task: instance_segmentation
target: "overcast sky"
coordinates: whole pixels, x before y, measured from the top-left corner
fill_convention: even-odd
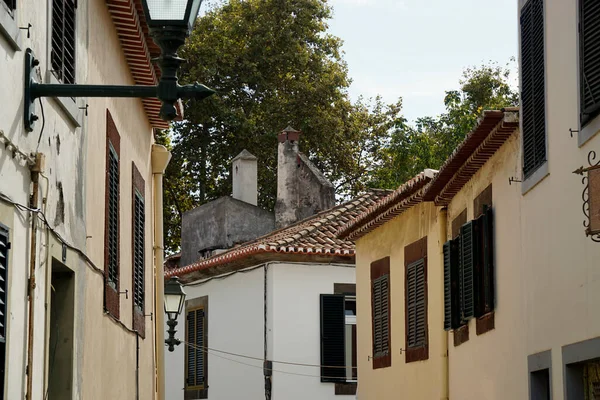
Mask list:
[[[354,99],[359,96],[372,97],[380,93],[386,102],[393,102],[402,96],[404,115],[410,120],[427,115],[436,115],[444,111],[443,99],[445,90],[458,89],[458,81],[465,67],[478,65],[493,60],[503,65],[510,62],[510,58],[517,55],[517,0],[330,0],[334,10],[334,18],[330,23],[330,32],[344,40],[345,57],[353,83],[349,92]],[[514,61],[511,66],[516,69]]]

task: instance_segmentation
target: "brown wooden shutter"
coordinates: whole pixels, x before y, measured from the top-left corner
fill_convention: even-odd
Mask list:
[[[427,292],[427,239],[426,237],[405,247],[404,251],[405,275],[405,362],[410,362],[428,359],[428,314],[427,303],[428,299]]]
[[[344,313],[345,305],[345,299],[344,295],[338,294],[320,294],[321,341],[321,382],[345,382],[345,345],[345,317]]]
[[[443,247],[444,261],[444,329],[447,330],[458,328],[460,316],[459,297],[459,249],[460,241],[458,238],[446,242]]]
[[[391,366],[391,332],[390,269],[390,258],[386,257],[371,263],[372,313],[373,369],[382,368]]]
[[[461,323],[464,323],[474,316],[475,310],[475,269],[478,258],[477,247],[477,234],[475,230],[475,221],[471,221],[461,227],[460,244],[460,293]]]
[[[7,342],[7,332],[6,328],[7,324],[8,300],[8,293],[9,289],[8,284],[8,267],[9,251],[11,247],[9,240],[9,229],[0,224],[0,399],[3,398],[5,383],[6,354]]]
[[[106,174],[105,197],[105,297],[105,309],[119,319],[119,294],[120,282],[119,278],[120,262],[120,214],[119,210],[120,184],[120,164],[119,160],[120,154],[120,137],[115,124],[109,111],[107,109],[107,130],[106,153]]]
[[[193,388],[198,389],[203,388],[205,380],[205,366],[207,349],[205,343],[205,313],[203,308],[198,308],[187,312],[186,324],[187,338],[186,377],[186,388]]]
[[[521,27],[521,116],[523,123],[523,173],[525,177],[529,176],[541,166],[546,160],[545,96],[544,22],[544,15],[543,0],[528,0],[522,9],[520,21]]]
[[[134,163],[132,163],[132,239],[133,249],[132,253],[133,277],[133,286],[132,290],[133,294],[133,322],[134,330],[138,331],[141,337],[145,338],[145,237],[145,204],[144,200],[145,188],[145,183],[143,178]]]
[[[481,254],[482,264],[480,270],[480,274],[478,278],[478,283],[480,287],[477,311],[477,317],[480,317],[494,310],[495,305],[494,298],[495,294],[494,285],[494,239],[493,212],[491,207],[485,207],[484,214],[480,217],[481,221]]]

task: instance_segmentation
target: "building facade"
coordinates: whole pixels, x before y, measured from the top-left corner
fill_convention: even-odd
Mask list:
[[[154,258],[162,259],[162,243],[155,234],[163,215],[155,212],[155,204],[161,204],[160,180],[169,157],[165,149],[154,144],[153,129],[168,127],[158,116],[159,103],[155,100],[121,99],[41,98],[35,105],[36,122],[33,131],[27,132],[23,122],[23,91],[25,56],[30,50],[39,61],[35,74],[37,82],[83,84],[156,84],[156,72],[149,59],[160,51],[148,38],[140,1],[81,1],[62,0],[25,2],[8,0],[0,3],[0,34],[2,105],[0,115],[0,208],[0,315],[0,399],[45,399],[156,398],[161,389],[156,383],[158,349],[162,350],[162,319],[158,334],[150,314],[162,316],[162,305],[156,309]],[[162,284],[162,261],[158,261],[159,279]]]

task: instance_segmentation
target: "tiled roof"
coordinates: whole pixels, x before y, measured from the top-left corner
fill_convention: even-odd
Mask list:
[[[338,237],[350,240],[356,240],[413,206],[423,201],[434,201],[437,206],[446,206],[458,192],[519,127],[518,108],[512,107],[499,110],[484,111],[476,126],[457,147],[441,167],[439,171],[427,170],[404,184],[390,195],[342,227],[338,233]]]
[[[354,257],[355,251],[355,243],[335,237],[339,228],[363,212],[390,193],[390,191],[374,189],[347,202],[317,214],[288,227],[278,230],[225,252],[184,267],[166,272],[166,277],[177,276],[182,277],[196,271],[204,271],[203,276],[209,276],[213,267],[215,274],[222,272],[224,268],[214,268],[228,266],[244,268],[245,264],[242,260],[258,254],[270,253],[275,261],[280,254],[306,256],[315,255],[329,257]]]
[[[396,190],[344,225],[340,229],[336,235],[347,240],[356,240],[381,225],[422,201],[422,197],[428,181],[429,183],[438,171],[427,169],[402,185]]]
[[[495,153],[519,127],[518,108],[506,108],[501,110],[484,111],[478,122],[478,124],[457,147],[441,167],[439,173],[432,181],[423,197],[423,201],[434,201],[437,206],[447,206],[451,200],[471,178]]]
[[[141,0],[107,0],[106,4],[111,15],[126,59],[136,85],[156,85],[160,76],[160,70],[152,64],[151,59],[160,55],[160,50],[154,43],[149,34],[143,11]],[[143,98],[142,101],[150,122],[154,128],[169,128],[169,123],[161,119],[158,114],[162,103],[156,98]],[[182,116],[182,106],[179,100],[176,105],[180,119]]]

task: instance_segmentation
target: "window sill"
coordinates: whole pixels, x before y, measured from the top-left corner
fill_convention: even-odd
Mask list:
[[[22,45],[21,40],[21,36],[19,28],[14,15],[9,12],[4,4],[0,4],[0,33],[4,36],[11,47],[15,51],[20,51]]]
[[[454,344],[455,348],[466,342],[469,340],[469,329],[468,324],[458,328],[453,331]]]
[[[75,99],[68,97],[52,97],[59,105],[63,110],[69,119],[72,124],[76,127],[81,127],[82,123],[82,114]],[[46,76],[45,83],[54,84],[60,84],[61,82],[57,80],[51,71],[47,71]]]
[[[597,116],[586,124],[584,127],[580,127],[578,135],[578,146],[581,147],[599,132],[600,132],[600,116]]]
[[[480,317],[476,319],[476,334],[481,335],[495,329],[495,314],[493,311]]]
[[[545,178],[545,177],[549,175],[549,163],[550,162],[546,161],[530,176],[522,181],[522,195],[526,194]]]

